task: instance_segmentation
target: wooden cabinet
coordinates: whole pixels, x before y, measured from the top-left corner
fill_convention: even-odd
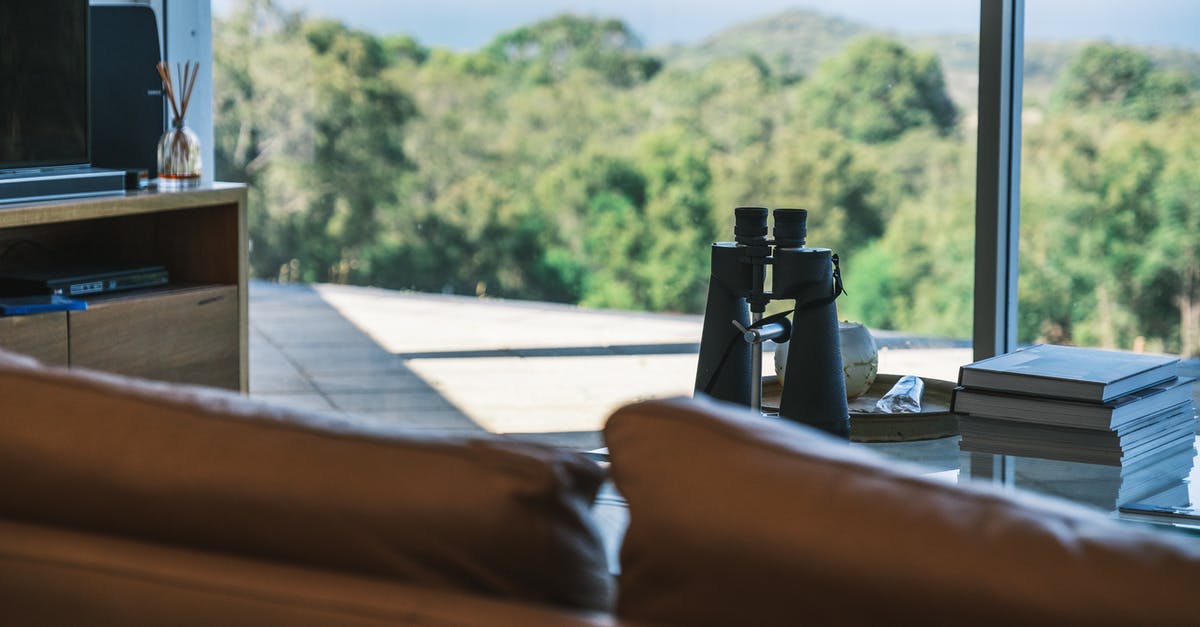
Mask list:
[[[29,355],[48,365],[65,366],[69,364],[68,341],[68,324],[66,311],[42,314],[10,317],[0,317],[0,348],[13,352]]]
[[[131,294],[89,301],[88,310],[69,312],[70,348],[70,364],[74,367],[87,367],[116,373],[175,382],[194,383],[236,389],[240,388],[237,325],[238,316],[236,287],[222,285]]]
[[[47,363],[83,367],[167,381],[211,385],[247,391],[246,190],[240,185],[216,184],[195,190],[176,192],[141,192],[66,201],[0,205],[0,271],[57,263],[72,266],[155,263],[167,266],[171,282],[169,286],[90,297],[85,311],[0,318],[0,347],[34,356]]]

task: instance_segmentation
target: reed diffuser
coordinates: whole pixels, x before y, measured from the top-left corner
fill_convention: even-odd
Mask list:
[[[163,83],[172,112],[172,126],[162,136],[158,145],[158,161],[159,187],[163,189],[182,189],[198,186],[201,176],[201,161],[199,137],[183,123],[199,71],[199,64],[189,61],[182,65],[176,64],[181,80],[176,84],[169,65],[163,62],[157,63],[157,69]]]

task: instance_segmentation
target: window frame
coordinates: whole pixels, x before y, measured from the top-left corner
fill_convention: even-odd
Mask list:
[[[1024,0],[981,0],[980,16],[977,169],[976,189],[973,350],[976,360],[1016,350],[1017,330],[1020,192],[1022,88],[1023,84]]]

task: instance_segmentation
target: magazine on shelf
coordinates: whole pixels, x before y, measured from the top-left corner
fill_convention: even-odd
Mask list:
[[[1177,374],[1178,357],[1078,347],[1042,344],[993,357],[960,367],[959,385],[970,388],[1093,402],[1107,402],[1129,393],[1173,379]]]
[[[955,390],[952,402],[953,411],[971,416],[1103,430],[1116,430],[1187,402],[1191,397],[1191,386],[1196,379],[1188,377],[1179,377],[1150,387],[1135,391],[1104,403],[1092,403],[1051,398],[984,391],[959,387]]]

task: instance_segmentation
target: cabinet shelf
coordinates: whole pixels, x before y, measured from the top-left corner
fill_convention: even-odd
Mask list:
[[[176,192],[133,192],[121,195],[49,202],[0,205],[0,272],[34,267],[157,263],[166,266],[172,283],[160,287],[84,297],[89,309],[0,319],[0,347],[29,354],[49,363],[90,368],[169,381],[247,389],[248,341],[245,186],[219,183],[193,190]]]

